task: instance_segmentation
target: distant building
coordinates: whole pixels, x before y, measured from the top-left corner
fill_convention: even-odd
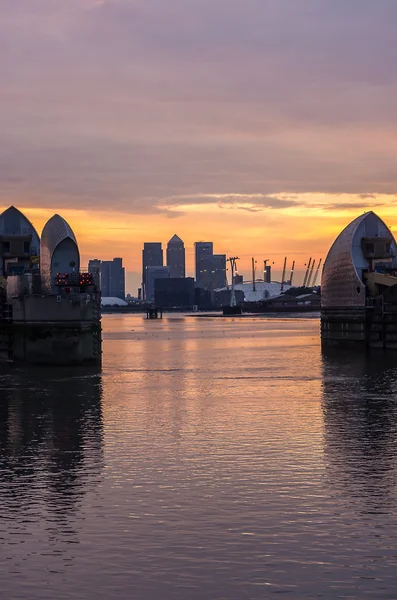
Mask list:
[[[150,267],[163,267],[163,253],[162,246],[161,242],[146,242],[143,249],[142,254],[142,291],[143,299],[147,300],[147,269]]]
[[[243,279],[243,275],[241,274],[236,274],[234,277],[234,284],[242,284],[244,282]]]
[[[201,310],[210,310],[212,307],[212,292],[201,287],[195,286],[195,300],[194,304]]]
[[[205,286],[204,284],[207,278],[205,274],[205,270],[203,262],[207,256],[213,256],[213,242],[195,242],[195,266],[196,286],[204,288]]]
[[[169,269],[171,278],[185,278],[185,249],[183,241],[175,234],[169,241],[167,247],[167,265]]]
[[[266,265],[264,271],[264,279],[265,283],[271,283],[271,265]]]
[[[121,299],[117,297],[103,297],[102,295],[101,302],[102,307],[116,307],[114,306],[121,307],[127,307],[128,303],[124,300]]]
[[[115,297],[124,300],[125,296],[125,269],[122,264],[122,258],[115,258],[111,261],[102,261],[100,266],[101,280],[101,292],[103,297]],[[92,262],[90,260],[89,266]]]
[[[194,278],[181,278],[173,278],[155,279],[155,305],[164,308],[180,308],[191,309],[195,303],[195,293]]]
[[[40,239],[35,229],[28,219],[15,207],[11,206],[0,215],[0,276],[15,274],[22,274],[30,270],[35,266],[38,270],[38,256],[40,252]]]
[[[213,254],[208,256],[203,256],[201,260],[201,286],[205,289],[213,290],[225,287],[227,285],[226,270],[226,255],[222,254]]]
[[[96,284],[98,290],[101,290],[101,267],[102,261],[99,259],[93,259],[89,261],[88,266],[88,272],[92,274],[94,283]]]
[[[230,306],[231,298],[231,290],[221,289],[222,290],[215,291],[213,295],[213,306],[217,308],[225,307],[226,306]],[[242,305],[244,301],[244,292],[240,290],[235,290],[235,299],[237,305]]]
[[[148,266],[145,273],[146,277],[146,295],[145,300],[149,303],[154,303],[155,299],[155,281],[159,279],[169,278],[170,274],[169,272],[169,268],[165,266]]]
[[[93,259],[89,261],[88,265],[88,269],[89,273],[100,273],[102,260],[98,259]]]

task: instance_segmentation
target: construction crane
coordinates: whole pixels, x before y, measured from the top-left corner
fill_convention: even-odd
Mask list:
[[[287,257],[285,257],[284,260],[283,270],[282,274],[281,283],[280,292],[283,292],[284,287],[285,273],[286,269]]]
[[[239,257],[229,257],[226,261],[230,262],[231,274],[231,289],[230,306],[233,307],[237,306],[236,305],[235,288],[235,280],[234,282],[235,273],[237,270],[237,266],[236,261],[239,260]]]
[[[313,273],[316,261],[315,258],[312,263],[312,265],[310,271],[309,276],[307,280],[306,285],[308,287],[310,287],[310,283],[312,278]]]
[[[316,283],[319,273],[322,262],[322,258],[320,258],[319,263],[316,270],[314,278],[312,284],[313,287],[315,287]]]
[[[310,267],[311,267],[312,257],[310,257],[309,262],[308,262],[306,271],[303,283],[303,287],[306,287],[306,285],[309,273]]]

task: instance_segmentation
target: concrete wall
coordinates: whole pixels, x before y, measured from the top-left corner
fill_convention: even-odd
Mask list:
[[[66,294],[58,296],[54,295],[44,296],[24,296],[11,299],[13,318],[14,323],[19,322],[54,322],[58,323],[66,321],[69,322],[88,322],[97,321],[100,317],[100,302],[98,294]]]
[[[10,325],[3,324],[3,330],[0,336],[0,349],[5,358],[9,347],[9,356],[12,360],[38,364],[54,364],[61,365],[84,364],[101,365],[101,341],[100,298],[98,294],[66,294],[59,296],[23,296],[12,299],[13,320]]]
[[[376,299],[373,304],[365,309],[322,309],[321,316],[321,337],[323,346],[338,346],[345,347],[350,346],[366,348],[378,348],[388,350],[397,350],[397,291],[392,288],[384,296]]]

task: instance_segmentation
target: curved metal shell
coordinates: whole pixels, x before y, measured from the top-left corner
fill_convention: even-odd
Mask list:
[[[5,235],[9,236],[14,235],[31,235],[31,254],[36,256],[39,252],[40,246],[40,239],[36,230],[32,224],[20,210],[13,206],[11,206],[0,214],[0,235]]]
[[[78,272],[80,267],[80,256],[76,238],[73,231],[67,222],[60,216],[56,214],[47,222],[42,232],[41,247],[40,271],[41,271],[43,287],[49,292],[53,287],[57,273],[69,273],[74,271]]]
[[[321,290],[321,304],[323,308],[366,307],[365,286],[362,280],[362,270],[368,268],[368,262],[362,251],[362,238],[372,238],[383,236],[391,237],[392,243],[393,266],[397,266],[397,246],[391,231],[381,219],[374,212],[368,212],[355,219],[341,232],[331,247],[326,258],[322,275]]]

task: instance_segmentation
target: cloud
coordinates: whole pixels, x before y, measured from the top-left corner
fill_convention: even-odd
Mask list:
[[[109,208],[141,214],[164,213],[174,218],[178,207],[164,208],[164,198],[204,198],[237,193],[241,200],[212,200],[224,207],[231,205],[247,211],[287,208],[282,194],[305,193],[395,194],[397,187],[395,160],[397,149],[397,92],[395,26],[397,11],[395,0],[360,0],[359,11],[356,0],[213,0],[108,0],[104,1],[84,0],[0,0],[0,69],[3,77],[0,93],[0,125],[3,137],[0,158],[0,201],[15,198],[26,204],[49,206],[56,201],[70,207]]]
[[[298,202],[294,200],[282,199],[273,196],[269,196],[262,194],[243,194],[231,193],[215,194],[193,194],[185,196],[179,196],[169,197],[159,201],[158,205],[166,210],[172,211],[177,208],[183,209],[188,206],[215,205],[220,208],[235,208],[254,212],[266,209],[283,209],[298,206]]]
[[[377,207],[383,206],[384,204],[380,202],[370,202],[366,203],[358,202],[333,202],[335,203],[316,204],[312,204],[308,206],[315,208],[320,208],[325,211],[348,210],[371,210]]]

